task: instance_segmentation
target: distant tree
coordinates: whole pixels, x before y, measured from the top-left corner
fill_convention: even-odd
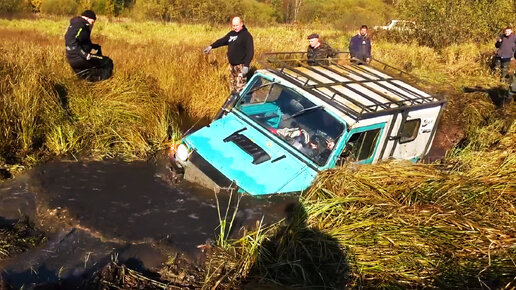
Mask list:
[[[92,9],[92,1],[90,0],[79,0],[78,3],[77,12],[80,13],[85,10],[90,9]],[[99,11],[95,9],[93,10],[98,14],[104,14],[104,9],[103,11]]]
[[[285,16],[284,18],[287,23],[294,23],[298,21],[298,16],[300,12],[303,2],[302,0],[283,0],[283,12]]]
[[[272,7],[273,11],[273,15],[276,21],[276,22],[283,23],[285,22],[286,18],[284,12],[282,8],[282,0],[269,0],[269,2],[264,2],[266,3]]]
[[[246,23],[261,24],[268,24],[276,22],[274,10],[271,5],[253,0],[243,0],[236,3],[235,10],[240,12],[237,14],[241,15]]]
[[[258,23],[269,23],[274,21],[274,10],[266,3],[259,2],[255,0],[242,0],[237,2],[222,0],[213,0],[209,1],[201,0],[136,0],[132,10],[133,16],[140,19],[152,19],[164,21],[206,22],[215,23],[227,23],[232,16],[237,15],[241,15],[247,21]]]
[[[115,16],[117,15],[116,2],[113,0],[106,0],[105,8],[105,12],[104,13],[109,16]]]
[[[484,41],[491,38],[504,27],[510,24],[514,19],[515,1],[499,0],[477,0],[473,1],[459,0],[399,0],[396,6],[397,7],[401,17],[415,21],[420,29],[416,37],[423,44],[438,48],[444,47],[455,43],[480,41]]]
[[[35,13],[40,12],[41,4],[42,4],[42,0],[30,0],[29,3],[29,4],[33,13],[34,11]]]
[[[347,30],[356,28],[363,24],[371,26],[384,23],[395,14],[394,6],[386,4],[381,0],[371,0],[366,2],[359,0],[304,0],[303,5],[300,10],[297,17],[297,21],[301,23],[310,23],[315,22],[328,24],[338,28]]]
[[[293,5],[293,21],[294,23],[297,22],[298,15],[303,2],[302,0],[293,0],[291,4]]]
[[[0,13],[10,13],[19,12],[22,8],[22,0],[1,0],[0,3]]]
[[[108,14],[106,13],[107,9],[107,0],[92,0],[90,4],[89,9],[91,9],[97,13],[98,14]],[[89,0],[88,2],[90,2]]]
[[[43,0],[41,4],[41,9],[40,7],[41,12],[49,14],[60,15],[72,15],[77,13],[79,7],[79,3],[78,3],[74,0]]]
[[[105,14],[111,16],[118,16],[120,15],[131,6],[132,2],[133,1],[127,0],[105,0]]]

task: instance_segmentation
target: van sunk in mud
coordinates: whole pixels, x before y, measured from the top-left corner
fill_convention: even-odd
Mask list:
[[[230,96],[212,123],[186,136],[171,148],[169,155],[175,170],[184,174],[184,178],[217,190],[228,187],[237,188],[239,192],[257,195],[301,192],[309,187],[320,172],[349,162],[363,164],[368,164],[387,159],[401,159],[417,161],[428,153],[437,129],[437,123],[445,103],[442,99],[424,92],[406,81],[409,75],[386,64],[374,60],[370,65],[362,63],[350,63],[342,52],[338,58],[317,61],[318,65],[308,65],[305,53],[267,53],[262,58],[263,69],[256,71],[241,93]]]

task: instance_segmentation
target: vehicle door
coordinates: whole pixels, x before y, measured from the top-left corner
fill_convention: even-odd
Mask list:
[[[381,138],[384,131],[385,123],[371,125],[353,129],[348,132],[346,136],[347,138],[346,144],[337,161],[337,165],[342,165],[348,162],[353,162],[361,164],[371,164],[374,160],[379,147]]]
[[[390,156],[391,158],[400,159],[409,159],[416,161],[422,156],[426,154],[430,147],[434,135],[435,135],[436,124],[441,106],[436,107],[423,109],[409,112],[400,125]]]

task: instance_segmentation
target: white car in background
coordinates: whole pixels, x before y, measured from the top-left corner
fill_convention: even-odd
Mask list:
[[[414,21],[404,20],[391,20],[387,25],[383,26],[376,26],[375,25],[374,30],[383,30],[408,31],[414,31],[416,28],[416,24]]]

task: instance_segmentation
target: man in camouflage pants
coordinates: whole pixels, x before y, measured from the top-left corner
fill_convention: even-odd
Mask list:
[[[329,57],[336,57],[338,52],[325,43],[320,41],[318,34],[315,33],[308,36],[309,44],[307,52],[308,65],[327,65],[330,63],[326,60],[323,60]]]
[[[234,17],[231,22],[232,30],[223,37],[217,40],[205,49],[204,48],[204,53],[209,53],[214,48],[228,45],[228,50],[227,55],[230,66],[231,77],[230,86],[231,91],[238,93],[243,89],[247,81],[247,74],[249,71],[249,66],[254,54],[254,50],[253,37],[248,31],[240,17]]]
[[[511,82],[511,77],[509,73],[511,58],[516,55],[516,37],[513,32],[511,26],[504,28],[503,34],[499,36],[495,45],[497,49],[496,58],[496,68],[500,70],[501,76],[501,81],[506,81],[510,86]]]
[[[230,88],[232,92],[239,92],[243,89],[247,82],[247,77],[248,67],[245,67],[243,63],[238,65],[230,65],[230,71],[231,75],[230,82]]]

